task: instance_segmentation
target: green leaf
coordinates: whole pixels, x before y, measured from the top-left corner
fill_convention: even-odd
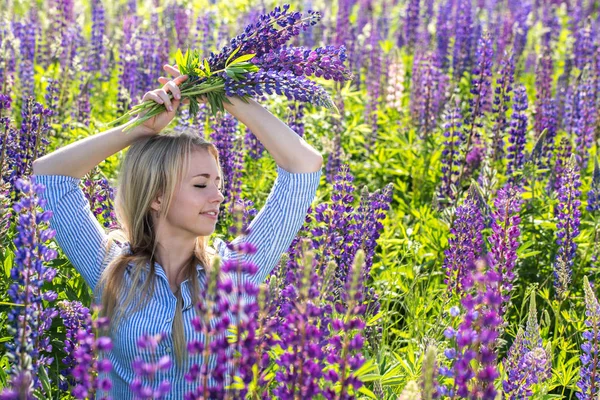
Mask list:
[[[204,58],[203,63],[204,67],[206,75],[206,76],[210,76],[211,74],[211,70],[207,60],[205,59]]]
[[[38,369],[39,377],[43,387],[46,395],[50,395],[52,391],[50,383],[45,366],[41,365]]]
[[[225,65],[227,68],[228,64],[228,63],[233,56],[241,49],[241,45],[237,47],[231,54],[226,61]]]
[[[370,390],[364,386],[360,386],[362,387],[359,390],[359,392],[367,396],[372,399],[377,399],[377,396]]]
[[[246,54],[237,58],[228,65],[230,66],[247,61],[255,57],[255,54]]]
[[[12,251],[8,251],[5,259],[4,260],[4,269],[5,271],[6,277],[10,277],[10,273],[13,265],[14,258],[14,254]]]
[[[227,75],[231,78],[235,80],[237,80],[237,77],[233,70],[232,72],[230,69],[226,68],[225,71]]]

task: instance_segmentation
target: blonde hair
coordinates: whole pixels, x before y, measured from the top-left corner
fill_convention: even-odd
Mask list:
[[[119,182],[115,200],[115,211],[120,227],[110,232],[106,250],[107,256],[114,240],[129,242],[131,253],[123,252],[115,257],[103,271],[94,291],[103,286],[100,315],[110,319],[109,330],[114,332],[133,299],[141,300],[137,286],[132,284],[123,303],[118,302],[125,289],[124,274],[129,264],[133,263],[131,282],[138,282],[148,262],[150,269],[142,285],[142,291],[146,296],[143,301],[138,301],[132,313],[136,312],[142,304],[148,304],[148,300],[154,293],[156,235],[151,216],[151,203],[162,194],[163,202],[158,215],[159,219],[167,214],[178,182],[182,181],[185,170],[193,150],[205,150],[216,159],[219,175],[223,177],[217,147],[189,129],[173,134],[164,131],[157,135],[138,140],[130,146],[120,168]],[[200,293],[196,266],[199,262],[208,273],[216,252],[208,246],[208,236],[198,236],[189,262],[182,272],[184,278],[191,282],[191,295],[194,305],[198,301]],[[172,331],[176,362],[181,366],[187,361],[186,341],[182,313],[182,297],[180,289],[176,294],[177,302]]]

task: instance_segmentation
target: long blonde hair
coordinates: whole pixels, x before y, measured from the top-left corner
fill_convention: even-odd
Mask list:
[[[119,182],[115,200],[115,212],[120,228],[110,232],[106,250],[107,255],[115,239],[129,243],[130,254],[124,251],[113,259],[103,271],[94,291],[104,286],[100,302],[101,306],[100,315],[110,319],[109,330],[114,332],[134,298],[140,300],[137,285],[130,285],[124,304],[118,304],[125,287],[124,274],[129,264],[133,263],[131,282],[138,282],[148,262],[150,269],[142,285],[146,297],[141,301],[136,301],[135,313],[154,293],[156,234],[151,216],[151,204],[160,194],[164,199],[158,215],[159,220],[168,212],[177,183],[181,181],[193,150],[204,149],[215,158],[221,177],[222,173],[217,147],[189,129],[174,134],[170,131],[164,131],[157,135],[138,140],[130,146],[120,168]],[[191,284],[191,296],[194,303],[198,301],[200,293],[196,266],[199,262],[208,273],[216,252],[208,246],[208,236],[197,236],[194,251],[189,262],[182,272]],[[182,297],[180,289],[176,294],[177,302],[172,331],[176,362],[181,366],[187,361],[186,341],[182,315]]]

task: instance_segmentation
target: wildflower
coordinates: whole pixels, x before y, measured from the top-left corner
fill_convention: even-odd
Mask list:
[[[557,238],[556,242],[559,246],[555,259],[554,282],[558,297],[562,298],[568,287],[570,280],[571,271],[576,253],[577,244],[573,241],[579,234],[579,229],[581,213],[580,208],[581,202],[579,199],[581,192],[579,189],[581,185],[579,170],[574,157],[571,157],[564,173],[561,178],[561,185],[558,194],[559,203],[556,208],[557,226]]]
[[[527,110],[528,105],[526,89],[521,83],[515,89],[513,108],[513,113],[511,117],[510,128],[509,135],[510,133],[509,141],[511,144],[507,149],[507,173],[514,182],[514,174],[522,169],[524,164],[524,151],[526,140],[527,126],[528,122],[527,115],[523,112]]]
[[[20,199],[13,207],[18,219],[14,244],[16,249],[14,264],[10,272],[11,283],[7,293],[12,303],[21,305],[11,308],[8,314],[7,332],[15,339],[6,343],[7,353],[11,366],[9,373],[10,379],[3,395],[5,399],[28,398],[32,396],[32,391],[42,387],[40,379],[41,371],[51,367],[54,359],[44,354],[52,351],[50,337],[45,335],[58,311],[53,307],[44,308],[43,301],[52,302],[59,296],[53,290],[42,291],[45,282],[52,282],[57,273],[56,269],[44,265],[56,258],[57,252],[44,244],[55,236],[55,231],[48,228],[48,223],[52,215],[50,211],[39,212],[39,207],[45,206],[45,200],[38,197],[45,190],[44,186],[35,183],[35,179],[31,180],[19,178],[16,182],[16,188],[20,194]]]
[[[600,366],[598,356],[600,352],[600,306],[587,277],[588,276],[584,276],[584,287],[586,311],[585,314],[587,318],[584,323],[588,329],[583,333],[584,342],[581,347],[584,353],[580,356],[582,364],[580,371],[580,379],[577,384],[581,392],[576,394],[577,398],[581,400],[596,398],[600,392],[600,379],[598,372]]]

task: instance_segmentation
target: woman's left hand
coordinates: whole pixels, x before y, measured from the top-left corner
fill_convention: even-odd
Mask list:
[[[168,64],[163,65],[163,69],[173,77],[173,79],[181,75],[180,71],[179,71],[177,66],[172,66]],[[172,78],[162,77],[162,76],[158,78],[159,83],[163,84],[163,85],[170,81],[171,79]],[[198,101],[203,103],[205,104],[207,103],[207,99],[205,95],[201,95],[197,97]],[[182,104],[189,104],[190,101],[189,98],[185,98],[184,100],[183,98]]]

